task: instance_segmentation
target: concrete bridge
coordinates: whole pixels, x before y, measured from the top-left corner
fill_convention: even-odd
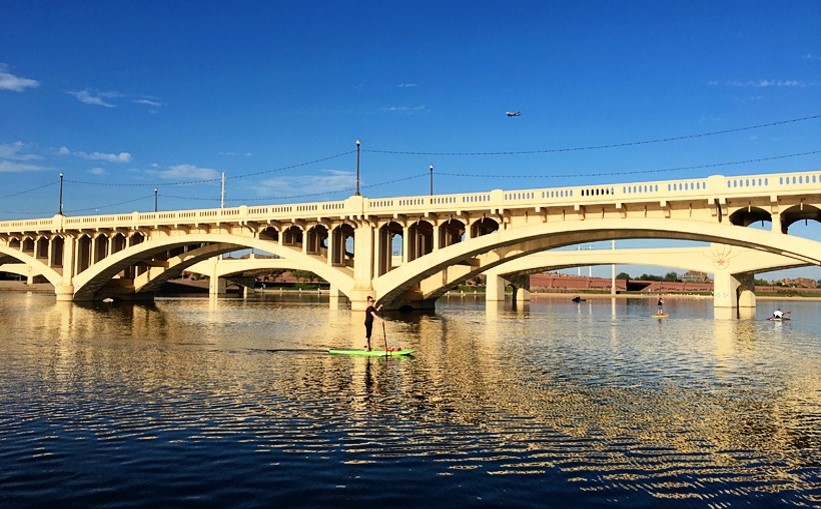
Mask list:
[[[821,265],[821,242],[789,234],[789,226],[800,220],[821,221],[821,171],[611,184],[372,199],[357,195],[341,201],[72,217],[68,216],[0,222],[0,263],[30,267],[32,273],[54,284],[57,300],[93,300],[107,297],[150,298],[159,286],[195,264],[231,251],[248,248],[285,258],[295,268],[312,271],[351,300],[353,309],[362,309],[367,295],[373,295],[388,308],[432,309],[437,298],[464,281],[529,255],[564,246],[600,240],[642,238],[692,240],[744,248],[744,259],[768,254],[808,265]],[[717,307],[738,307],[738,287],[746,293],[751,264],[729,269],[716,282]],[[748,227],[757,221],[771,222],[769,231]],[[395,266],[392,253],[400,250],[402,263]]]

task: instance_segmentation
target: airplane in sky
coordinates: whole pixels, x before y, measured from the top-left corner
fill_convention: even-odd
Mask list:
[[[522,112],[518,111],[513,112],[509,111],[505,113],[507,117],[520,117]]]

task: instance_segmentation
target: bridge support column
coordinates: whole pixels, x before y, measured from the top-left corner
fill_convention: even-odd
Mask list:
[[[530,279],[529,275],[520,275],[518,276],[514,276],[511,280],[514,290],[514,300],[519,303],[530,302]]]
[[[226,289],[227,285],[225,279],[218,277],[218,263],[213,263],[211,273],[209,277],[209,295],[221,295],[226,293]]]
[[[740,285],[737,279],[727,272],[722,272],[718,271],[714,273],[714,308],[724,308],[737,309],[738,305],[737,294],[737,290]]]
[[[507,281],[499,276],[489,274],[486,277],[486,289],[485,296],[486,302],[496,302],[505,300],[505,294],[504,292]]]
[[[226,289],[227,285],[225,279],[214,276],[210,278],[209,285],[209,295],[222,295],[226,293]]]
[[[74,293],[73,278],[75,274],[75,259],[74,255],[75,249],[75,243],[74,238],[69,235],[63,237],[62,274],[62,278],[59,284],[55,286],[56,301],[74,301]]]
[[[352,311],[364,311],[367,306],[367,296],[373,296],[377,301],[380,297],[374,294],[373,285],[374,269],[375,231],[376,227],[366,220],[360,220],[354,232],[354,288],[349,296]]]
[[[756,309],[756,297],[754,292],[755,288],[754,278],[754,274],[746,273],[748,274],[739,274],[735,275],[736,279],[738,280],[740,285],[738,289],[738,305],[741,314],[742,309]]]
[[[329,298],[332,299],[338,299],[342,297],[342,296],[339,290],[336,286],[331,285],[329,288]]]

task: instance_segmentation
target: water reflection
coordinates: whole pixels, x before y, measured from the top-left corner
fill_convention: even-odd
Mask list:
[[[199,492],[212,506],[233,501],[222,492],[223,479],[207,470],[216,464],[244,474],[231,480],[251,501],[263,493],[297,493],[304,505],[346,505],[369,495],[368,483],[387,484],[400,476],[407,490],[406,506],[437,500],[444,507],[464,507],[481,495],[486,501],[496,493],[520,493],[508,505],[540,507],[549,489],[580,507],[611,503],[650,507],[676,500],[727,506],[754,498],[765,505],[814,505],[817,497],[821,372],[818,303],[793,306],[795,323],[714,319],[710,301],[671,301],[669,319],[653,319],[655,302],[620,299],[593,299],[577,304],[565,299],[534,299],[516,308],[473,300],[443,301],[436,315],[390,315],[385,334],[389,342],[416,349],[414,358],[351,358],[326,355],[328,347],[360,347],[364,331],[361,315],[312,297],[304,299],[166,299],[150,305],[125,304],[85,307],[28,296],[0,297],[0,409],[0,432],[6,439],[0,462],[13,470],[12,500],[23,500],[27,494],[42,493],[41,472],[48,466],[53,484],[79,498],[90,472],[100,472],[114,496],[130,492],[136,482],[167,486],[201,480]],[[316,488],[316,478],[328,474],[347,487],[344,497]],[[359,486],[350,468],[369,481]],[[61,460],[43,465],[43,453]]]

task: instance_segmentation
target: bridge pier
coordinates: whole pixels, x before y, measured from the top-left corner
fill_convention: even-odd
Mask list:
[[[754,291],[755,289],[754,274],[747,273],[745,274],[736,274],[735,277],[739,282],[738,293],[738,305],[739,309],[756,309],[756,297]]]
[[[61,285],[63,284],[55,286],[56,301],[61,302],[70,302],[74,300],[74,287],[69,285]]]
[[[209,278],[209,295],[224,295],[226,292],[227,284],[225,279],[213,276]]]
[[[530,275],[518,275],[510,278],[510,284],[513,290],[513,300],[518,303],[530,302]]]
[[[486,277],[486,291],[485,296],[486,302],[496,302],[505,300],[505,292],[506,280],[501,277],[496,275],[488,274]]]
[[[723,316],[729,314],[725,311],[718,310],[728,310],[732,314],[739,316],[748,317],[753,316],[756,308],[756,300],[754,290],[754,275],[749,273],[741,274],[731,274],[725,271],[716,271],[714,274],[714,308],[719,315]]]

